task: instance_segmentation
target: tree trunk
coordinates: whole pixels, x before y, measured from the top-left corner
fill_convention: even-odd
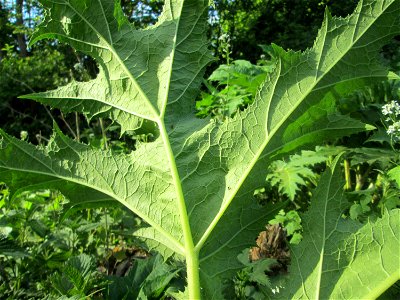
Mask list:
[[[22,31],[23,25],[24,27],[23,18],[23,0],[16,0],[16,24],[18,28],[19,31]],[[26,41],[25,35],[23,32],[19,32],[18,34],[17,32],[17,41],[20,52],[19,51],[20,57],[25,57],[28,55]]]

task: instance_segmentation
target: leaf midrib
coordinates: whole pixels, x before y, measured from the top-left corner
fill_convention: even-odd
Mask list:
[[[104,101],[100,99],[94,99],[91,97],[63,97],[53,96],[52,94],[51,99],[58,99],[63,100],[63,99],[84,100],[88,100],[101,103],[110,107],[126,113],[137,117],[142,119],[146,119],[150,121],[156,122],[159,120],[151,118],[147,116],[142,115],[136,112],[131,112],[133,111],[128,110],[124,107],[117,106],[115,103],[109,103]],[[42,97],[36,95],[38,94],[33,94],[31,95],[27,95],[26,97],[30,99],[41,99]],[[23,96],[19,98],[26,98]]]
[[[172,48],[172,52],[169,70],[169,78],[167,86],[167,92],[164,97],[163,102],[163,106],[160,118],[163,121],[157,122],[160,130],[160,135],[162,139],[169,163],[169,167],[174,184],[176,195],[176,200],[179,213],[181,229],[183,234],[185,254],[187,260],[192,260],[192,257],[197,255],[194,250],[193,236],[191,230],[188,214],[182,186],[182,181],[179,174],[173,150],[172,149],[164,121],[164,116],[169,96],[171,80],[175,55],[177,44],[177,38],[180,24],[180,20],[184,4],[181,2],[179,17],[176,22],[175,31]],[[175,13],[171,9],[171,14]]]

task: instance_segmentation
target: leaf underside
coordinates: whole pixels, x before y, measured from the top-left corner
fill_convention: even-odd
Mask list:
[[[333,170],[329,169],[322,176],[318,186],[313,195],[309,211],[301,216],[304,234],[302,242],[291,249],[291,264],[288,271],[287,283],[282,291],[276,298],[289,299],[374,299],[400,279],[400,209],[395,209],[385,213],[382,218],[372,223],[362,224],[356,221],[343,218],[343,214],[350,208],[351,204],[346,198],[343,191],[344,181],[340,167],[336,166]]]
[[[222,122],[196,119],[194,115],[194,104],[205,68],[212,59],[206,42],[208,0],[165,1],[164,10],[157,24],[146,29],[137,30],[128,22],[119,5],[110,0],[41,1],[47,13],[43,23],[33,34],[32,43],[47,38],[56,38],[95,58],[101,68],[97,78],[88,82],[73,82],[56,90],[24,96],[65,111],[78,111],[89,117],[107,117],[121,125],[122,131],[148,127],[158,132],[155,142],[142,144],[131,154],[115,154],[108,150],[100,150],[71,140],[55,128],[53,137],[46,148],[37,147],[11,137],[1,131],[0,152],[0,176],[14,178],[15,188],[21,187],[17,178],[24,174],[36,184],[45,184],[67,193],[69,198],[80,196],[81,202],[112,199],[122,203],[148,223],[152,227],[141,232],[145,238],[152,238],[162,247],[164,252],[185,256],[189,239],[200,254],[200,270],[204,297],[208,299],[221,299],[221,279],[230,277],[241,266],[233,258],[244,248],[251,244],[264,223],[279,210],[279,206],[259,208],[252,201],[253,190],[263,185],[265,170],[271,160],[302,147],[369,129],[366,125],[335,112],[334,105],[336,100],[356,89],[386,78],[387,70],[379,63],[378,52],[394,36],[400,34],[400,1],[361,1],[354,14],[346,18],[332,18],[328,11],[313,48],[302,53],[286,51],[274,45],[274,68],[262,85],[253,104],[233,118]]]

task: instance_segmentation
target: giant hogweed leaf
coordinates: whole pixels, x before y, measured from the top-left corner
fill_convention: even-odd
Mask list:
[[[298,245],[294,246],[291,252],[291,264],[288,271],[287,284],[276,298],[289,299],[374,299],[396,282],[400,277],[400,208],[385,213],[381,219],[363,224],[341,217],[351,204],[344,195],[344,181],[341,177],[340,167],[334,165],[323,174],[311,200],[310,210],[302,216],[303,232],[303,241]]]
[[[182,246],[179,242],[182,232],[175,220],[179,216],[171,202],[173,198],[171,191],[170,176],[161,156],[156,156],[157,152],[147,151],[153,147],[160,147],[159,143],[145,144],[132,155],[116,155],[110,151],[103,151],[72,141],[57,130],[45,149],[37,148],[2,133],[3,138],[0,144],[0,160],[2,164],[1,169],[10,170],[14,178],[13,185],[22,186],[18,181],[18,175],[23,172],[29,173],[29,178],[38,185],[40,181],[48,184],[49,188],[58,188],[63,192],[67,194],[70,199],[75,198],[79,199],[83,202],[92,201],[104,201],[108,197],[119,201],[129,208],[151,225],[158,230],[172,249],[177,253],[183,254]],[[71,182],[60,189],[60,180]],[[82,199],[90,190],[95,190],[88,198]],[[2,175],[10,176],[10,172],[3,171]],[[145,191],[150,187],[152,192]],[[5,168],[3,162],[8,162]]]
[[[253,104],[233,118],[220,122],[195,119],[193,113],[195,95],[199,88],[203,69],[210,59],[207,53],[205,40],[207,13],[207,0],[166,1],[164,12],[156,25],[144,30],[135,30],[122,15],[119,5],[107,0],[60,0],[56,1],[42,0],[43,4],[50,9],[42,26],[34,35],[34,40],[57,37],[93,57],[99,62],[101,71],[96,79],[87,83],[74,83],[52,92],[33,95],[34,99],[69,111],[72,107],[90,116],[103,114],[121,123],[122,128],[135,128],[143,119],[156,125],[160,134],[154,142],[140,145],[132,154],[114,154],[109,151],[97,150],[70,140],[57,130],[47,148],[41,149],[17,140],[3,133],[0,145],[0,169],[29,173],[69,181],[120,201],[151,225],[153,229],[142,232],[177,253],[186,256],[189,284],[197,281],[197,257],[199,253],[201,278],[204,296],[208,299],[221,299],[221,280],[232,275],[240,265],[233,257],[252,242],[271,212],[277,211],[279,207],[257,208],[251,199],[254,188],[263,185],[265,168],[274,155],[281,155],[308,143],[319,143],[322,139],[363,130],[365,126],[332,118],[324,105],[359,87],[385,77],[387,73],[376,58],[381,47],[395,35],[400,33],[400,0],[382,1],[362,1],[353,15],[343,19],[334,19],[327,13],[314,47],[303,53],[286,52],[275,45],[275,69],[269,74]],[[330,121],[322,126],[314,126],[313,122],[324,117]],[[311,120],[299,124],[297,120]]]
[[[269,74],[255,102],[246,110],[237,114],[235,118],[209,131],[211,150],[222,157],[226,157],[226,164],[221,168],[229,170],[226,174],[224,187],[220,183],[208,200],[204,194],[197,196],[205,200],[200,203],[190,203],[192,198],[188,198],[189,212],[193,206],[198,211],[219,208],[217,217],[201,214],[191,216],[192,227],[197,229],[194,236],[204,228],[204,232],[197,245],[204,245],[200,257],[203,267],[204,281],[208,283],[209,298],[222,298],[217,293],[217,279],[222,273],[231,275],[233,267],[229,256],[214,256],[209,253],[222,253],[232,247],[242,238],[240,231],[244,227],[241,213],[243,209],[242,204],[251,197],[255,188],[263,185],[264,171],[272,157],[294,149],[306,143],[315,143],[341,129],[339,118],[329,130],[328,124],[319,123],[314,127],[315,115],[313,109],[318,107],[317,103],[333,102],[354,89],[377,80],[386,79],[387,71],[379,64],[378,53],[383,43],[400,32],[400,1],[361,1],[354,13],[346,18],[332,18],[328,12],[313,47],[302,53],[287,52],[274,45],[277,60],[275,70]],[[205,169],[205,163],[216,160],[204,153],[202,163],[198,165],[197,170]],[[207,188],[219,179],[209,174]],[[224,218],[233,214],[235,218]],[[306,121],[301,123],[299,119]]]
[[[144,30],[136,30],[123,14],[118,1],[103,0],[95,1],[67,0],[58,1],[44,0],[40,2],[50,9],[41,25],[32,36],[31,43],[46,38],[55,38],[68,43],[76,49],[94,57],[100,66],[100,71],[96,79],[86,82],[73,82],[54,91],[29,95],[27,97],[66,111],[80,111],[89,116],[106,116],[120,123],[123,130],[136,129],[145,120],[157,122],[165,112],[167,102],[173,109],[174,122],[194,110],[189,100],[193,101],[202,78],[202,71],[212,57],[208,54],[205,36],[208,1],[166,1],[163,12],[157,24]]]

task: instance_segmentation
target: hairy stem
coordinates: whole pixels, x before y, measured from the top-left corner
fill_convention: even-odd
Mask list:
[[[348,159],[344,159],[344,163],[345,177],[345,190],[347,191],[351,190],[351,182],[350,165],[350,161]]]
[[[69,124],[66,120],[63,113],[61,111],[60,119],[61,117],[61,119],[64,123],[70,132],[73,136],[76,141],[77,137],[75,131],[71,128]]]
[[[197,254],[194,250],[186,254],[187,279],[189,295],[189,299],[201,299],[200,281],[199,274],[199,265],[198,252]]]

